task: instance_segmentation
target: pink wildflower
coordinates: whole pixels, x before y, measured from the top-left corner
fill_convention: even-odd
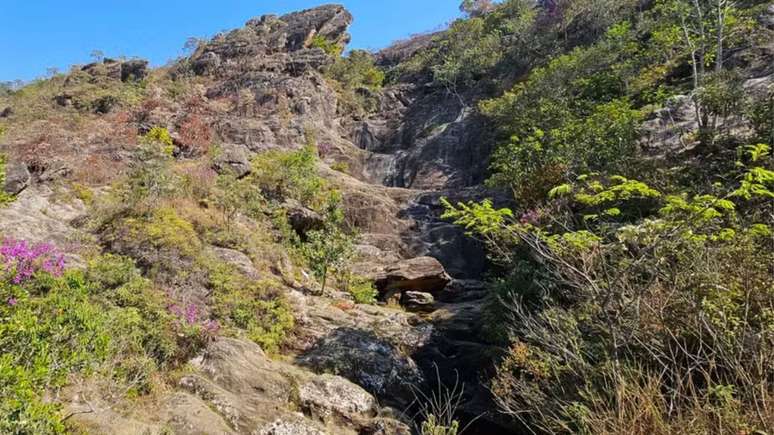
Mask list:
[[[50,274],[54,276],[61,276],[65,267],[65,260],[63,255],[59,253],[53,245],[46,243],[31,245],[26,241],[23,240],[19,241],[11,239],[6,239],[0,247],[0,261],[4,267],[6,273],[12,275],[11,281],[15,284],[20,284],[28,280],[37,272],[42,271]]]

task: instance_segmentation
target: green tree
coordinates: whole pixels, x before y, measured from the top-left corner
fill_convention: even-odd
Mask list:
[[[303,245],[302,250],[314,274],[321,282],[321,292],[324,292],[329,277],[332,270],[338,270],[344,268],[348,262],[352,259],[355,253],[354,248],[354,238],[334,225],[330,225],[323,230],[311,231],[307,234],[307,242]]]

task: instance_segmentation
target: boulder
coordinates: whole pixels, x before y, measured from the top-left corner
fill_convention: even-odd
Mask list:
[[[65,107],[69,107],[73,105],[73,101],[74,97],[72,95],[65,93],[61,94],[54,97],[54,101],[60,106]]]
[[[121,64],[121,81],[125,82],[130,81],[139,81],[144,79],[147,75],[148,60],[135,59],[133,60],[126,61]]]
[[[319,372],[332,373],[342,376],[359,385],[388,405],[400,409],[405,409],[414,400],[413,389],[423,384],[424,378],[413,360],[409,357],[397,346],[370,331],[348,327],[342,327],[334,330],[317,342],[297,359],[298,363]]]
[[[324,218],[318,213],[310,209],[305,207],[297,201],[293,200],[287,200],[283,205],[287,215],[288,221],[293,229],[301,236],[305,236],[308,231],[317,230],[324,228]]]
[[[106,58],[101,62],[90,63],[80,68],[85,72],[93,76],[103,76],[115,80],[126,81],[138,81],[144,79],[147,75],[148,60],[135,59],[126,61],[119,61],[114,59]]]
[[[257,435],[327,435],[321,429],[313,426],[301,419],[290,420],[286,419],[278,419],[258,429],[254,433]]]
[[[5,170],[5,180],[3,189],[7,194],[14,195],[18,194],[26,188],[29,184],[31,176],[26,164],[22,163],[11,163],[6,165]]]
[[[331,375],[322,375],[300,386],[298,392],[299,404],[306,414],[314,417],[322,421],[328,421],[333,418],[340,419],[359,414],[368,415],[376,414],[377,406],[375,398],[360,387],[340,377]]]
[[[239,272],[252,279],[259,279],[260,275],[256,269],[251,259],[245,254],[236,250],[218,247],[212,247],[213,254],[225,262],[235,267]]]
[[[391,290],[397,290],[433,293],[442,291],[451,280],[441,263],[437,259],[430,257],[419,257],[408,260],[404,260],[392,266],[388,266],[380,273],[375,282],[377,289],[383,294]]]
[[[403,307],[410,311],[431,312],[434,310],[435,303],[435,299],[432,294],[421,292],[411,291],[407,291],[402,294],[401,303]]]
[[[226,144],[221,146],[220,154],[215,159],[213,163],[213,167],[218,173],[222,174],[228,171],[232,172],[236,177],[241,178],[249,174],[252,170],[250,160],[248,156],[248,152],[244,146],[233,144]]]
[[[117,97],[110,95],[106,95],[95,100],[90,104],[95,114],[105,114],[110,113],[113,108],[117,105],[119,101]]]
[[[4,109],[0,110],[0,118],[6,118],[10,117],[13,113],[13,109],[10,107],[5,107]]]

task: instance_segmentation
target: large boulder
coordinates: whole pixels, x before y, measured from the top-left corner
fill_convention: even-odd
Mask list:
[[[81,69],[85,72],[95,77],[102,76],[115,80],[119,80],[124,82],[133,81],[139,81],[145,78],[148,73],[148,60],[135,59],[124,61],[115,60],[115,59],[106,58],[101,62],[96,62],[85,65]]]
[[[413,360],[394,344],[368,330],[345,327],[336,329],[319,341],[310,349],[298,358],[298,362],[319,372],[332,373],[345,377],[364,388],[370,393],[382,399],[385,403],[398,409],[405,409],[413,401],[414,388],[420,387],[424,381],[422,374]]]
[[[289,199],[283,203],[283,207],[287,215],[288,221],[291,226],[299,236],[305,236],[308,231],[319,230],[323,228],[325,224],[323,216],[316,212],[304,206],[297,201]]]
[[[386,267],[379,275],[376,280],[375,284],[380,293],[384,294],[390,291],[415,291],[420,292],[433,293],[442,291],[451,280],[451,278],[446,272],[443,266],[437,259],[430,257],[419,257],[401,261],[394,265]]]
[[[248,152],[244,146],[233,144],[225,144],[220,147],[220,152],[213,162],[213,169],[222,174],[230,172],[240,179],[249,174],[252,170]]]
[[[5,179],[3,189],[7,194],[15,195],[18,194],[26,188],[29,184],[31,176],[26,164],[22,163],[11,163],[6,165],[5,170]]]
[[[410,311],[427,312],[432,312],[435,308],[435,299],[432,294],[421,292],[407,291],[402,294],[401,305]]]

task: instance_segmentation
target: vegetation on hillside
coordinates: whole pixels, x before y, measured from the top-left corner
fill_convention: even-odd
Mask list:
[[[496,267],[492,277],[493,299],[489,306],[490,338],[510,348],[490,384],[500,411],[540,433],[763,433],[774,425],[772,408],[774,265],[774,161],[771,156],[770,92],[745,93],[741,85],[744,71],[731,56],[772,36],[755,22],[762,6],[753,2],[660,0],[640,10],[623,2],[553,2],[533,10],[517,1],[504,1],[453,25],[441,47],[449,51],[429,61],[436,80],[450,82],[442,72],[473,49],[496,47],[499,54],[510,52],[494,22],[526,22],[526,28],[548,29],[539,47],[549,50],[548,60],[525,54],[524,61],[540,64],[500,97],[481,102],[479,108],[499,131],[499,143],[492,159],[490,185],[511,190],[519,208],[497,209],[489,202],[446,205],[446,216],[486,242]],[[680,138],[681,148],[646,152],[639,145],[642,121],[676,94],[683,94],[696,126],[691,134]],[[460,79],[505,76],[493,65],[465,64],[474,70],[452,75]],[[464,49],[448,44],[469,37]],[[607,9],[613,13],[598,16],[592,12]],[[751,129],[731,128],[741,122]]]

